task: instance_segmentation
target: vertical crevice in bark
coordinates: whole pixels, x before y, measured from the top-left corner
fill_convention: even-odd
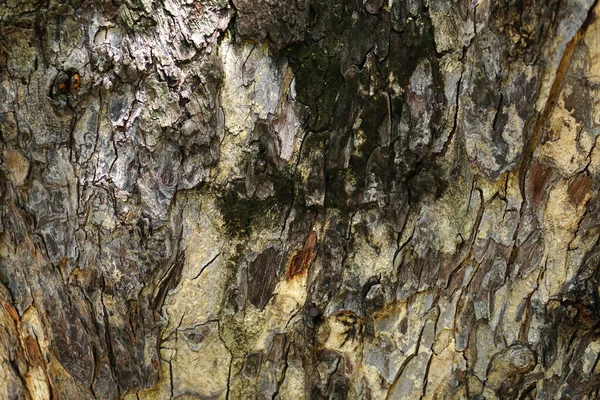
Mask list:
[[[180,1],[27,1],[0,4],[0,303],[0,397],[12,398],[310,398],[555,398],[597,396],[600,353],[598,299],[599,174],[598,133],[600,5],[593,0],[499,2],[477,1],[210,0],[199,3]]]

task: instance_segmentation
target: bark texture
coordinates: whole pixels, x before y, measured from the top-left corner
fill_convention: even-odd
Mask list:
[[[598,398],[600,394],[600,202],[600,6],[593,0],[202,0],[4,0],[0,10],[0,399],[233,399]]]

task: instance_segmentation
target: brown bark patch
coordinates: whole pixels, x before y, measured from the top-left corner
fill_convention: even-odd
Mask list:
[[[17,150],[7,150],[2,154],[0,155],[3,160],[4,165],[11,177],[16,186],[20,186],[23,185],[29,172],[30,163],[27,159],[22,153]]]
[[[554,174],[554,172],[552,168],[539,163],[534,163],[531,168],[529,176],[529,185],[530,197],[532,202],[534,206],[539,206],[542,200],[547,188],[548,184],[552,178]]]
[[[248,293],[248,297],[251,303],[257,308],[262,310],[270,299],[277,284],[277,266],[279,258],[279,254],[277,250],[273,248],[268,248],[261,253],[250,265],[249,272]]]
[[[15,322],[15,323],[19,321],[20,319],[18,314],[14,307],[13,307],[8,303],[4,303],[4,306],[6,310],[10,316]]]
[[[27,352],[31,366],[35,367],[44,365],[41,353],[40,352],[37,341],[33,336],[26,336],[25,343]]]
[[[591,182],[590,178],[586,175],[580,174],[572,180],[568,188],[569,197],[572,203],[576,205],[580,205],[585,199],[590,190]]]
[[[304,246],[302,249],[295,252],[290,262],[287,273],[287,279],[291,278],[306,271],[309,265],[312,258],[314,248],[316,244],[316,232],[312,231],[305,242]]]

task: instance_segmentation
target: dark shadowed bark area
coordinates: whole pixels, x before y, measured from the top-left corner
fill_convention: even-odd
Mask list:
[[[600,5],[591,0],[0,0],[0,399],[214,399],[547,399],[600,397],[600,151],[596,145],[600,130]]]

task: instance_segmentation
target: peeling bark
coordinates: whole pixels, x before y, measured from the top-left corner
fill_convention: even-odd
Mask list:
[[[599,231],[600,155],[596,145],[600,129],[600,7],[594,0],[497,2],[487,1],[276,0],[142,1],[7,1],[0,7],[0,397],[30,399],[297,398],[406,399],[421,398],[596,398],[600,396],[600,256]]]

